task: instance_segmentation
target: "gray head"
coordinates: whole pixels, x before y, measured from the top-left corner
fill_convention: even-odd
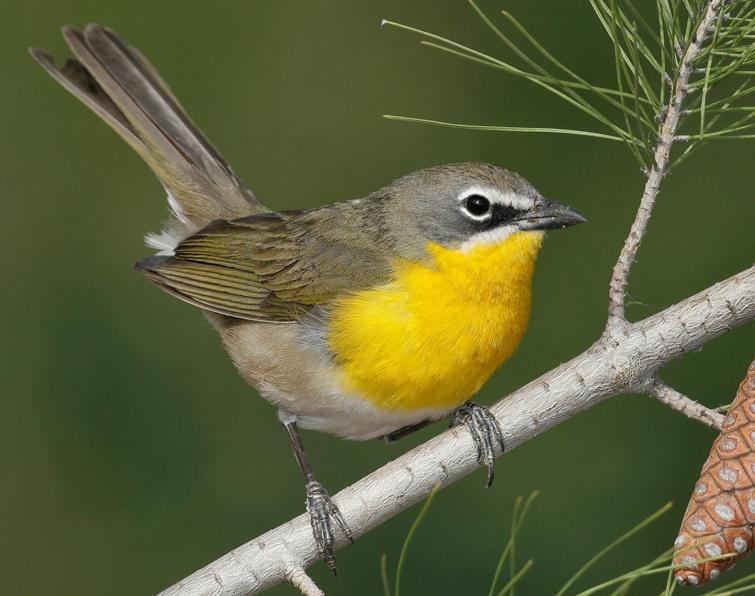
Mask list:
[[[480,243],[498,243],[515,232],[562,228],[586,221],[583,217],[568,206],[545,199],[526,179],[516,173],[486,163],[462,163],[432,167],[414,172],[395,181],[379,193],[383,199],[390,199],[392,206],[390,212],[402,219],[392,221],[394,228],[402,228],[404,238],[413,236],[425,244],[429,241],[454,249],[467,247]]]

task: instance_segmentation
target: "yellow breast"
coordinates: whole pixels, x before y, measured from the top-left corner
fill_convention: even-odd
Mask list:
[[[369,400],[377,407],[392,410],[411,410],[419,408],[453,408],[471,398],[503,362],[515,351],[526,328],[531,308],[531,286],[534,267],[543,236],[541,232],[516,233],[496,245],[479,245],[467,251],[450,250],[434,244],[427,245],[431,260],[430,264],[395,263],[395,280],[389,284],[354,294],[340,300],[335,305],[328,333],[328,343],[339,367],[343,389]]]

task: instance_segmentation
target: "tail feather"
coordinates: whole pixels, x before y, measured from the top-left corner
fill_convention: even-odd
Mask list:
[[[169,222],[164,240],[169,244],[173,236],[190,234],[215,219],[229,219],[267,211],[204,136],[185,112],[170,89],[146,58],[107,28],[91,23],[83,32],[70,27],[63,27],[63,35],[76,59],[67,61],[62,69],[57,69],[50,55],[40,50],[30,49],[31,55],[51,76],[110,125],[149,165],[166,189],[177,221]]]

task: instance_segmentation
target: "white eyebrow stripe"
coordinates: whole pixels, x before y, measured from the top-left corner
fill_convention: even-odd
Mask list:
[[[534,199],[512,192],[503,192],[495,188],[478,185],[473,185],[465,189],[458,197],[459,203],[470,196],[478,194],[484,196],[490,200],[492,204],[498,204],[513,207],[517,209],[524,210],[530,209],[534,204]]]

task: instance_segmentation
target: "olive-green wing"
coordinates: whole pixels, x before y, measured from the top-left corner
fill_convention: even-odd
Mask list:
[[[324,304],[338,295],[386,282],[390,275],[390,259],[361,234],[357,237],[332,233],[334,229],[345,229],[328,216],[311,211],[261,214],[230,221],[217,221],[180,243],[171,256],[156,256],[137,263],[136,269],[172,295],[201,308],[236,318],[268,322],[282,322],[295,321],[314,305]]]

